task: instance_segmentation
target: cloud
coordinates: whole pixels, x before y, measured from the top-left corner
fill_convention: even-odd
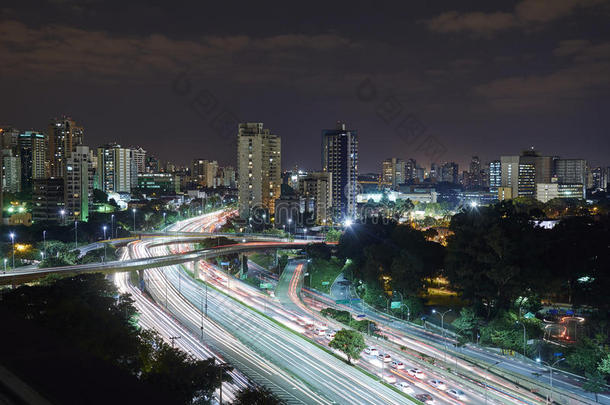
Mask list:
[[[569,40],[561,41],[558,46],[553,52],[554,55],[560,57],[572,57],[577,62],[593,62],[603,60],[610,60],[610,41],[595,44],[588,40],[578,40]]]
[[[59,25],[48,25],[33,29],[20,21],[0,21],[0,52],[3,56],[3,62],[0,66],[0,76],[45,77],[62,74],[72,77],[87,77],[93,80],[97,77],[106,79],[126,77],[135,80],[147,80],[161,73],[176,72],[191,66],[202,72],[222,74],[230,69],[239,71],[246,80],[255,80],[244,72],[256,72],[265,80],[273,78],[276,70],[298,69],[304,55],[319,53],[323,56],[326,52],[345,49],[354,45],[350,40],[334,34],[302,35],[285,34],[258,38],[243,35],[227,36],[206,36],[189,40],[178,40],[159,34],[144,36],[120,36],[101,31],[91,31]],[[270,59],[284,61],[287,66],[277,66],[268,63]]]
[[[512,12],[496,12],[492,13],[476,12],[464,12],[452,11],[446,12],[426,21],[428,29],[434,32],[445,33],[467,33],[477,36],[489,37],[498,32],[519,28],[527,29],[538,28],[540,24],[549,23],[573,14],[576,10],[593,7],[603,3],[608,3],[610,0],[521,0]]]

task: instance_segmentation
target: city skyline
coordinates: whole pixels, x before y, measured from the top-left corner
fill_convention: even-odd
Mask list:
[[[193,5],[187,9],[136,3],[116,18],[113,6],[93,2],[85,10],[73,2],[42,2],[33,13],[26,1],[6,6],[0,13],[0,52],[6,62],[1,68],[0,90],[11,95],[0,102],[0,123],[26,129],[45,129],[50,116],[68,113],[87,129],[87,137],[93,146],[118,139],[130,144],[145,144],[162,158],[184,164],[197,157],[215,158],[222,164],[233,163],[237,122],[264,122],[289,145],[300,145],[285,151],[284,162],[318,169],[318,153],[312,139],[340,119],[359,131],[362,150],[361,172],[373,171],[392,149],[398,155],[428,164],[432,160],[455,161],[464,166],[473,154],[488,162],[503,153],[517,153],[532,146],[544,153],[585,158],[595,165],[610,165],[609,118],[603,112],[609,109],[610,29],[605,22],[609,12],[607,1],[551,1],[526,0],[492,4],[478,0],[463,6],[441,2],[431,5],[384,5],[372,11],[357,5],[327,5],[326,17],[304,8],[291,12],[279,3],[269,15],[263,8],[244,6],[242,17],[223,4]],[[396,130],[400,118],[411,115],[446,150],[441,159],[433,159]],[[164,147],[171,138],[172,148]]]

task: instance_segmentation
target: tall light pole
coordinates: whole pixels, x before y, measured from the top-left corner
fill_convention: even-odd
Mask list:
[[[106,242],[105,244],[106,238],[106,234],[107,226],[105,225],[103,225],[104,241],[104,263],[106,260]]]
[[[7,261],[9,259],[5,258],[3,259],[4,265],[4,273],[6,273],[6,269]]]
[[[550,387],[549,402],[551,405],[553,402],[553,398],[552,400],[553,394],[553,376],[552,378],[553,372],[553,367],[559,363],[565,360],[565,358],[561,358],[555,361],[554,363],[550,364],[547,362],[541,361],[541,359],[537,357],[536,362],[544,364],[548,366],[549,368]]]
[[[166,212],[163,212],[164,228],[168,227],[167,226],[166,217]]]
[[[400,294],[401,312],[401,320],[402,318],[402,309],[404,298],[403,294],[399,291],[392,291],[397,293]]]
[[[289,226],[288,228],[288,232],[291,233],[290,226],[293,220],[291,219],[293,218],[288,218],[288,222]]]
[[[452,309],[442,312],[438,312],[434,309],[433,308],[432,313],[437,313],[440,315],[441,319],[441,323],[442,333],[444,344],[445,349],[444,352],[444,359],[446,363],[447,349],[446,341],[445,337],[444,318],[444,317],[447,313],[452,311]]]
[[[488,393],[487,395],[488,387],[488,378],[487,374],[488,374],[491,368],[501,363],[502,363],[502,361],[498,361],[493,364],[489,365],[486,369],[486,373],[484,374],[485,378],[485,404],[489,403],[488,402]]]
[[[43,230],[43,252],[45,256],[46,254],[46,230]]]
[[[517,324],[521,324],[523,328],[523,356],[526,357],[526,327],[524,323],[522,322],[517,320],[516,323]]]
[[[136,231],[136,208],[134,208],[132,209],[133,215],[133,229],[135,233]]]
[[[111,233],[111,240],[114,236],[113,237],[114,228],[114,217],[115,217],[113,213],[111,216],[111,229],[110,227]]]
[[[63,209],[60,210],[61,221],[62,225],[65,225],[65,210]]]
[[[14,248],[15,233],[11,231],[10,236],[12,243],[12,265],[13,271],[15,268],[15,246]]]
[[[77,247],[77,228],[78,222],[79,221],[75,220],[75,250]]]

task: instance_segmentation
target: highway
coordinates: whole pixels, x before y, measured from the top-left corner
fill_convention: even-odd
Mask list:
[[[217,344],[219,350],[232,364],[249,376],[251,371],[263,374],[273,383],[282,378],[294,381],[292,392],[305,403],[401,404],[409,402],[407,398],[383,385],[277,323],[259,313],[265,311],[264,303],[259,300],[243,300],[250,308],[212,288],[207,288],[207,318],[217,327],[230,332],[231,337],[218,335],[216,327],[210,330],[204,325],[204,339],[214,338],[213,348]],[[182,266],[168,266],[161,269],[146,270],[145,283],[152,286],[157,302],[165,301],[165,289],[168,284],[167,301],[173,313],[185,318],[181,321],[197,326],[201,321],[201,310],[205,308],[204,299],[204,287],[189,277]],[[157,245],[151,241],[140,241],[130,244],[131,257],[145,257],[167,254],[167,247]],[[252,352],[243,352],[229,353],[233,348],[248,347]],[[282,371],[275,369],[273,373],[266,371],[276,364]],[[242,367],[243,361],[249,361],[252,367]],[[314,391],[318,397],[312,397],[309,391]]]

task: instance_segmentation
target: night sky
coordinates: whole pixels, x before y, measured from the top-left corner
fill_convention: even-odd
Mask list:
[[[235,135],[237,121],[260,121],[283,139],[283,168],[297,165],[312,169],[320,167],[320,131],[342,120],[360,133],[360,172],[379,171],[381,160],[390,156],[413,157],[428,167],[430,160],[468,162],[471,155],[479,155],[483,162],[533,146],[545,154],[588,159],[592,165],[610,165],[610,0],[572,0],[373,2],[360,5],[355,2],[244,2],[241,6],[229,1],[164,2],[51,0],[0,2],[0,124],[45,131],[50,117],[68,114],[85,127],[85,144],[95,147],[109,141],[141,146],[162,159],[184,164],[196,157],[218,160],[222,164],[235,164]],[[405,119],[410,123],[410,131],[403,131]]]

